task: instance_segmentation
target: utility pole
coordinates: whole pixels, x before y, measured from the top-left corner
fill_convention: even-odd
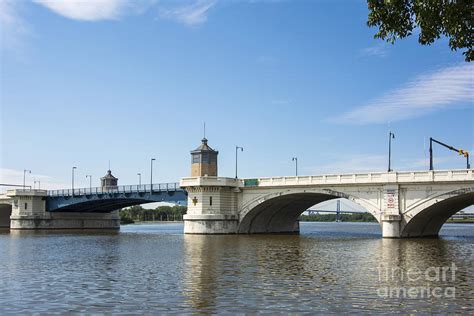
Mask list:
[[[389,135],[389,140],[388,157],[388,172],[394,171],[391,168],[391,145],[392,139],[396,138],[395,137],[394,132],[393,134],[390,130]]]
[[[78,168],[74,166],[73,168],[72,166],[72,196],[74,196],[74,173],[75,169],[76,169]]]
[[[297,157],[293,157],[292,160],[293,161],[295,161],[295,175],[298,176],[298,159]]]
[[[243,147],[237,146],[236,145],[235,152],[235,177],[237,180],[238,176],[238,150],[240,149],[241,152],[243,152]]]
[[[23,191],[27,190],[26,189],[26,173],[27,173],[31,174],[31,170],[26,170],[25,168],[23,176]],[[31,190],[31,187],[30,188]]]
[[[157,160],[155,158],[151,158],[151,162],[150,177],[150,194],[154,193],[153,192],[153,161]]]
[[[90,188],[91,193],[92,191],[92,176],[90,175],[86,175],[86,179],[89,178]]]
[[[430,138],[430,145],[429,149],[430,159],[430,170],[434,170],[433,157],[433,143],[436,143],[449,149],[458,153],[459,155],[463,155],[466,159],[466,169],[470,169],[469,155],[468,151],[462,149],[458,149],[452,146],[446,144],[442,142],[431,137]]]

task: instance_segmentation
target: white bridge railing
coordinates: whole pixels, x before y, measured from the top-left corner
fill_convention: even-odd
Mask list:
[[[415,183],[438,182],[447,182],[474,181],[474,172],[470,169],[463,169],[461,170],[447,170],[425,171],[399,172],[356,173],[352,174],[336,174],[305,176],[291,176],[271,177],[248,179],[241,179],[241,186],[247,187],[258,186],[273,186],[296,185],[321,185],[354,184],[361,184],[365,183],[369,184],[394,183]]]
[[[101,187],[84,188],[56,190],[51,190],[47,191],[47,195],[52,197],[69,196],[76,196],[93,195],[115,193],[139,193],[154,192],[175,191],[180,190],[179,183],[157,183],[159,184],[129,185],[125,185],[105,188]]]

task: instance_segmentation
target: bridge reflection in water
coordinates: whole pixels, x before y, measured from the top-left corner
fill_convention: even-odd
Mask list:
[[[185,265],[183,278],[186,301],[193,312],[216,313],[224,310],[229,313],[254,313],[258,312],[277,313],[282,312],[343,313],[349,310],[365,313],[401,313],[415,310],[426,312],[450,312],[463,308],[473,310],[474,306],[470,301],[468,288],[472,288],[474,284],[469,275],[474,270],[458,251],[463,248],[472,249],[472,243],[462,238],[457,241],[449,238],[433,239],[378,239],[379,229],[377,224],[357,223],[302,223],[302,235],[236,235],[230,236],[184,235]],[[427,277],[423,274],[431,269],[452,267],[453,262],[457,268],[454,280],[449,272],[445,281]],[[433,295],[432,289],[439,288],[443,291],[453,287],[458,287],[457,297],[450,298],[450,304],[445,304]],[[406,298],[403,293],[414,287],[419,291],[430,291],[431,296],[419,300]],[[403,288],[399,297],[383,297],[385,290]],[[407,279],[407,271],[413,276],[414,269],[420,269],[419,279]],[[380,271],[390,271],[390,277],[381,276]],[[449,225],[450,235],[459,228]]]

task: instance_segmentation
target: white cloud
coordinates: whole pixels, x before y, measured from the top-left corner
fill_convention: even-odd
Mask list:
[[[35,181],[40,181],[40,183],[36,184],[36,189],[40,185],[42,189],[61,189],[68,188],[67,185],[49,176],[38,174],[32,173],[30,174],[26,174],[25,183],[28,186],[33,186]],[[23,170],[16,170],[10,169],[0,168],[0,183],[5,184],[10,184],[23,185]],[[11,189],[13,187],[4,187],[0,187],[0,193],[7,189]]]
[[[357,108],[342,115],[331,119],[332,121],[357,124],[384,123],[408,119],[424,115],[431,112],[458,105],[461,103],[468,102],[471,108],[474,104],[474,65],[468,64],[449,67],[424,75],[419,76],[405,85],[369,102],[368,104]]]
[[[171,19],[186,25],[195,25],[203,23],[207,21],[207,16],[210,9],[217,4],[217,0],[198,0],[170,1],[146,0],[48,0],[32,0],[37,3],[64,17],[76,20],[85,21],[115,20],[131,12],[142,14],[153,7],[157,8],[161,18]]]
[[[160,8],[160,16],[164,18],[171,19],[190,26],[195,25],[201,24],[207,21],[207,16],[211,8],[217,4],[217,0],[198,0],[192,2],[188,4],[175,7],[167,8]]]
[[[116,19],[120,17],[129,4],[129,0],[73,0],[69,1],[61,0],[34,0],[35,3],[42,5],[46,7],[54,12],[67,18],[86,21],[111,20]]]
[[[360,51],[360,55],[362,56],[373,57],[385,57],[389,54],[388,45],[388,44],[383,43],[385,44],[377,44],[377,45],[365,48]]]

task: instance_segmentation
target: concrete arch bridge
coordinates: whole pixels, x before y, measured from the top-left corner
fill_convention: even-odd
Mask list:
[[[208,234],[297,233],[299,229],[298,216],[313,205],[336,198],[345,198],[359,204],[375,217],[382,227],[382,236],[391,238],[437,236],[441,227],[452,215],[474,203],[474,175],[471,169],[461,170],[427,171],[343,174],[290,177],[278,177],[247,179],[239,179],[216,177],[199,177],[183,178],[179,184],[188,191],[188,211],[185,217],[185,233]]]

